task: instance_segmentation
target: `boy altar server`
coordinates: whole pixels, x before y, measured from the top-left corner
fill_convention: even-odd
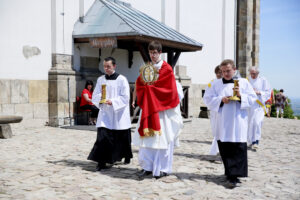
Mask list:
[[[248,173],[247,152],[247,140],[248,118],[247,109],[253,105],[257,97],[250,83],[245,78],[238,78],[239,85],[234,86],[234,82],[233,77],[236,71],[236,70],[233,60],[224,60],[220,65],[222,72],[223,78],[214,81],[210,90],[204,94],[204,101],[207,106],[214,111],[217,112],[216,134],[216,138],[218,142],[219,151],[223,162],[228,183],[228,187],[233,188],[240,182],[238,177],[247,177]],[[230,96],[233,96],[233,91],[240,100],[231,100]]]

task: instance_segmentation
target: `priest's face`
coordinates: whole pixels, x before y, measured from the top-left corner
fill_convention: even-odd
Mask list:
[[[221,66],[221,69],[223,77],[225,80],[229,80],[232,79],[233,75],[234,76],[236,70],[235,67],[231,66],[232,65],[229,64]]]
[[[112,75],[115,71],[116,65],[113,65],[111,60],[107,61],[105,61],[103,62],[103,66],[104,70],[107,75]]]
[[[252,79],[256,79],[257,78],[259,73],[255,70],[250,70],[250,75]]]
[[[160,57],[161,53],[162,52],[159,52],[156,50],[149,50],[149,53],[152,63],[156,64],[157,63],[162,59]]]

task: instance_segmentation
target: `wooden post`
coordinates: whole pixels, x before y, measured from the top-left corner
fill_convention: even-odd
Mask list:
[[[170,50],[168,53],[168,58],[167,62],[172,66],[173,70],[178,60],[181,53],[182,52],[176,51],[174,56],[174,50]]]
[[[174,68],[178,60],[181,53],[182,52],[176,51],[174,58],[173,56],[173,60],[172,65],[173,63],[172,68]]]
[[[130,47],[130,49],[128,49],[128,68],[132,68],[131,67],[133,63],[132,58],[133,60],[133,51]]]
[[[167,61],[172,67],[173,68],[174,68],[173,63],[174,54],[174,50],[169,50],[171,51],[168,51],[167,57]]]
[[[145,48],[145,46],[140,43],[137,43],[137,44],[139,51],[140,52],[143,59],[145,63],[149,62],[151,60],[148,53],[147,52],[147,48]]]

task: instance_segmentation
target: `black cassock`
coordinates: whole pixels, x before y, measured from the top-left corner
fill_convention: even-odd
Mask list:
[[[91,160],[100,163],[108,163],[112,164],[117,161],[121,161],[123,157],[128,159],[132,158],[131,141],[131,129],[119,130],[112,130],[105,128],[101,127],[97,129],[97,138],[92,150],[91,151],[88,157],[88,160]]]
[[[241,142],[222,142],[218,139],[218,145],[220,154],[224,165],[225,171],[225,175],[228,177],[247,177],[248,175],[247,151],[247,143]]]

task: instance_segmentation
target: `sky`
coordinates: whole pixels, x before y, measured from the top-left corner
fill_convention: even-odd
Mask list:
[[[300,0],[260,0],[260,55],[259,60],[260,74],[268,79],[272,87],[276,89],[284,89],[284,93],[291,98],[300,98]]]

